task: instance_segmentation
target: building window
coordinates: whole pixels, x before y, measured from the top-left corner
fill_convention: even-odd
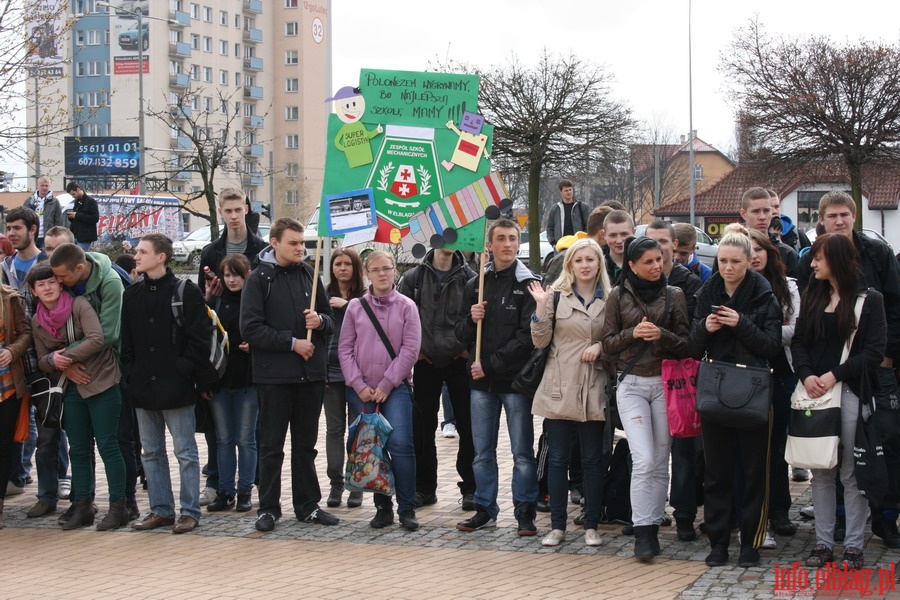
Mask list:
[[[242,57],[241,50],[241,44],[235,42],[234,47],[234,57],[236,58],[240,58]]]
[[[212,52],[213,41],[211,37],[207,36],[204,36],[203,41],[203,51],[206,52]]]
[[[211,23],[212,21],[213,10],[211,7],[205,6],[203,8],[203,20],[206,22]]]
[[[190,68],[190,79],[195,81],[199,80],[200,76],[200,66],[196,64],[192,64]]]
[[[203,67],[203,81],[208,83],[212,82],[213,75],[213,71],[212,67]]]
[[[234,84],[236,88],[237,88],[241,87],[242,83],[242,75],[240,72],[236,72],[235,75],[235,82]]]
[[[285,106],[285,120],[290,121],[297,121],[299,118],[299,106]]]
[[[290,37],[298,35],[298,22],[285,22],[285,35]]]
[[[293,93],[299,91],[299,78],[287,78],[285,81],[285,92]]]
[[[299,50],[285,50],[285,65],[297,65],[299,62]]]
[[[227,100],[223,99],[220,102],[219,112],[222,114],[228,114],[228,104]]]
[[[103,64],[99,61],[87,61],[88,71],[88,76],[99,76],[104,74],[103,69]]]
[[[200,100],[201,100],[199,96],[193,96],[191,99],[191,106],[193,110],[195,110],[199,111],[200,109]]]
[[[221,26],[228,26],[228,13],[229,12],[220,10],[220,19],[219,21]]]
[[[220,40],[219,43],[219,54],[223,56],[228,56],[229,48],[229,46],[228,41],[224,40]]]
[[[299,195],[297,191],[293,190],[288,190],[285,194],[285,205],[297,205],[299,201]]]
[[[703,178],[703,169],[702,165],[698,164],[694,164],[694,179],[697,181],[701,181]]]
[[[234,19],[234,27],[240,30],[241,26],[241,15],[239,14],[235,14]]]
[[[196,20],[200,18],[200,8],[199,4],[191,3],[190,6],[190,14],[191,18]]]
[[[298,6],[298,0],[285,0],[284,4],[285,8],[297,8]]]
[[[228,85],[229,79],[229,72],[226,70],[220,70],[219,84],[222,85]]]
[[[204,107],[204,111],[208,113],[213,111],[212,110],[212,98],[207,96],[203,98]]]
[[[200,36],[197,34],[192,34],[190,35],[191,45],[192,49],[196,50],[200,50]]]
[[[299,176],[299,163],[286,163],[285,168],[285,174],[287,177],[294,178]]]
[[[285,136],[285,148],[290,149],[295,149],[299,148],[299,134],[290,134]]]

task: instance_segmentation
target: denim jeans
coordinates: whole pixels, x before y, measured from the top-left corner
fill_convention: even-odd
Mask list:
[[[534,447],[534,431],[530,399],[521,394],[512,392],[504,393],[489,392],[472,389],[470,394],[472,428],[475,453],[473,468],[476,483],[475,500],[493,519],[499,515],[499,507],[497,503],[498,483],[497,443],[499,431],[501,408],[505,410],[511,449],[514,461],[512,480],[512,492],[515,516],[518,517],[523,504],[534,505],[538,498],[538,488]]]
[[[288,427],[291,433],[291,483],[293,508],[297,518],[303,520],[318,508],[322,496],[315,465],[318,426],[323,404],[324,382],[287,384],[257,384],[259,398],[259,505],[258,514],[271,513],[276,519],[281,517],[281,477],[284,458],[284,447]]]
[[[172,437],[174,453],[179,464],[180,486],[180,512],[199,521],[201,512],[199,504],[200,488],[200,468],[198,451],[195,436],[196,422],[193,404],[187,407],[158,411],[136,408],[142,448],[142,461],[148,484],[148,494],[151,511],[160,516],[168,518],[175,517],[175,507],[166,448],[165,430],[168,429]]]
[[[415,489],[416,467],[412,428],[412,399],[408,387],[403,383],[391,392],[387,399],[380,405],[380,412],[391,425],[393,429],[384,448],[390,459],[395,481],[395,489],[399,511],[415,510]],[[347,387],[346,391],[348,404],[355,415],[363,411],[363,403],[352,387]],[[391,497],[381,494],[374,494],[374,503],[377,508],[393,508]],[[375,412],[375,403],[366,403],[366,412]]]
[[[658,525],[664,512],[669,480],[668,459],[671,445],[662,380],[661,376],[647,377],[628,374],[618,386],[617,395],[619,412],[628,440],[633,462],[631,485],[632,522],[635,526]]]
[[[77,501],[84,498],[92,497],[94,480],[91,456],[94,439],[103,461],[109,488],[109,498],[111,502],[119,500],[125,496],[125,464],[118,444],[118,426],[122,400],[119,387],[115,385],[101,393],[86,399],[79,394],[76,385],[69,385],[64,395],[65,417],[65,428],[70,437],[73,475],[72,490],[72,500]]]
[[[255,479],[258,457],[256,435],[256,426],[259,410],[259,406],[256,389],[253,385],[240,388],[224,388],[215,393],[210,403],[210,407],[216,430],[219,486],[218,490],[230,495],[237,493],[250,494]],[[240,473],[236,487],[235,480],[236,471]]]
[[[69,445],[65,430],[46,428],[38,424],[38,435],[35,453],[35,464],[38,476],[37,495],[38,500],[53,506],[57,505],[59,480],[66,478],[69,466]]]
[[[346,450],[344,435],[349,424],[347,416],[347,400],[344,382],[331,382],[326,385],[324,396],[324,410],[326,422],[326,446],[327,474],[331,487],[343,489],[344,485],[344,459]]]
[[[865,527],[869,511],[868,500],[859,493],[854,470],[855,464],[853,452],[859,409],[859,400],[847,384],[843,384],[841,400],[841,454],[839,458],[839,466],[831,469],[812,469],[812,498],[816,511],[815,527],[816,533],[816,543],[834,548],[834,536],[836,493],[835,473],[839,473],[844,490],[843,497],[846,519],[846,532],[842,547],[863,549],[865,545]],[[868,416],[869,410],[864,407],[864,416]]]
[[[605,474],[603,457],[604,421],[594,421],[580,422],[545,418],[544,425],[548,441],[548,488],[550,497],[551,519],[552,529],[566,530],[569,483],[568,474],[573,455],[571,451],[573,439],[577,439],[580,447],[580,459],[583,470],[583,494],[585,502],[585,510],[584,529],[597,529],[603,502],[603,487]]]
[[[33,406],[30,409],[29,438],[24,442],[12,442],[12,461],[8,480],[21,487],[27,483],[27,478],[31,477],[32,471],[32,459],[35,453],[38,435],[37,426],[35,416],[35,410]]]

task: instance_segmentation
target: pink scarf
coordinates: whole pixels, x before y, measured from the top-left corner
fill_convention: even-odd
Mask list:
[[[73,303],[73,297],[66,291],[62,290],[56,306],[53,310],[48,309],[42,302],[38,302],[37,314],[36,316],[38,323],[55,339],[63,341],[62,331],[69,317],[72,313]]]

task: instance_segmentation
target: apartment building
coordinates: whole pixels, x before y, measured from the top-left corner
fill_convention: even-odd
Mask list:
[[[28,125],[40,123],[42,109],[66,110],[71,128],[64,134],[50,131],[30,142],[29,151],[40,156],[40,174],[51,176],[58,188],[65,177],[81,179],[92,190],[134,188],[183,194],[199,190],[204,184],[191,162],[219,151],[224,159],[215,176],[214,187],[241,186],[252,201],[273,205],[275,216],[294,216],[304,221],[320,201],[329,106],[323,101],[330,95],[331,43],[331,0],[85,0],[69,0],[71,14],[56,41],[62,58],[54,69],[30,80],[29,93],[36,105],[28,113]],[[143,130],[140,176],[84,176],[72,171],[73,155],[66,166],[64,137],[113,139],[140,136]],[[64,0],[34,0],[44,5],[56,1],[66,13]]]

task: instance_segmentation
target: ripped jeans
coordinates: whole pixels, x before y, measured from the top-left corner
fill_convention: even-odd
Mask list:
[[[632,521],[635,526],[658,525],[664,513],[669,480],[668,459],[671,445],[662,380],[661,376],[646,377],[629,374],[619,383],[616,396],[620,415],[628,441],[633,462],[630,494],[632,509]]]

